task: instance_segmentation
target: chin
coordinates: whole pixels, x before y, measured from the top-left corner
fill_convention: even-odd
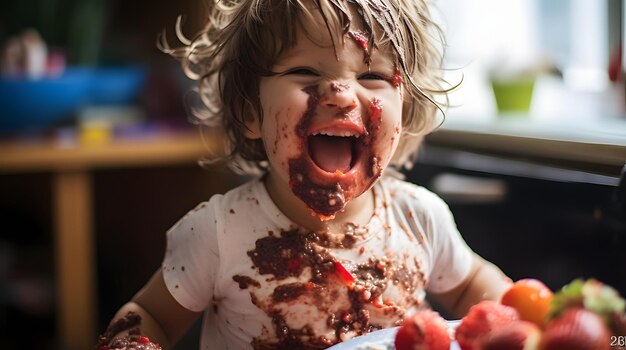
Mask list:
[[[334,218],[336,214],[342,210],[350,200],[359,196],[369,190],[381,176],[383,167],[378,156],[372,155],[367,152],[359,152],[349,169],[330,171],[323,169],[314,162],[307,152],[303,152],[300,156],[289,160],[289,186],[292,192],[317,216],[322,220],[328,220]]]

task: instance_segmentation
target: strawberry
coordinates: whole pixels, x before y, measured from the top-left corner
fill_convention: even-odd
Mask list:
[[[503,327],[515,321],[519,320],[519,314],[514,308],[500,304],[496,302],[488,300],[484,300],[471,307],[466,316],[464,316],[456,330],[456,339],[462,350],[476,350],[480,349],[482,343],[492,330]]]
[[[527,321],[519,320],[520,321],[515,321],[501,328],[495,329],[487,336],[482,346],[482,350],[514,350],[537,349],[541,336],[541,330],[536,324]]]
[[[149,338],[145,336],[140,336],[137,341],[139,343],[149,343],[151,342]]]
[[[603,319],[596,313],[587,309],[579,307],[573,307],[566,310],[557,318],[549,322],[543,335],[540,347],[544,350],[560,350],[564,349],[573,350],[606,350],[610,349],[610,332]]]
[[[517,310],[522,320],[533,322],[538,326],[543,328],[553,297],[553,292],[541,281],[534,279],[522,279],[515,282],[503,295],[500,300],[501,304],[513,307]]]
[[[583,308],[593,312],[600,316],[612,334],[624,334],[626,331],[626,302],[614,288],[599,281],[594,279],[583,280],[577,279],[564,286],[556,293],[550,306],[550,311],[548,316],[548,320],[556,319],[571,308]]]
[[[394,342],[396,350],[449,350],[451,342],[448,330],[447,322],[436,312],[431,310],[419,310],[413,315],[405,318],[396,335]]]
[[[334,265],[335,267],[335,271],[340,280],[347,286],[349,287],[353,286],[353,285],[356,280],[356,279],[352,274],[352,273],[345,268],[340,262],[336,261],[335,261]]]
[[[299,270],[302,264],[302,258],[300,257],[293,257],[295,258],[288,259],[286,262],[287,270],[291,273],[297,273]]]
[[[379,308],[381,308],[385,306],[385,304],[383,300],[382,295],[379,294],[379,295],[374,296],[371,301],[371,304],[376,307]]]

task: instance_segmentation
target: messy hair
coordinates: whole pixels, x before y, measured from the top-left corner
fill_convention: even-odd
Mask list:
[[[226,161],[232,166],[248,173],[264,169],[267,158],[262,140],[245,138],[246,122],[257,118],[262,123],[263,114],[259,96],[259,82],[261,77],[273,75],[272,68],[281,54],[296,44],[296,33],[303,20],[312,18],[314,9],[322,18],[336,45],[348,31],[351,21],[350,6],[354,6],[363,23],[369,39],[369,47],[377,48],[384,44],[390,46],[401,74],[405,92],[402,121],[403,130],[398,147],[391,161],[392,166],[410,168],[423,136],[435,128],[437,112],[444,103],[435,101],[436,95],[446,96],[441,70],[444,42],[441,29],[432,21],[426,0],[209,0],[207,25],[190,41],[182,33],[180,20],[176,25],[176,33],[183,46],[172,48],[163,34],[159,42],[161,50],[180,60],[186,76],[199,82],[195,91],[200,103],[188,105],[192,121],[218,131],[224,142],[221,153],[210,156],[207,161]]]

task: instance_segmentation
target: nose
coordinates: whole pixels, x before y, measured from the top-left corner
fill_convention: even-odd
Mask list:
[[[334,107],[346,113],[356,108],[357,104],[357,99],[355,93],[353,89],[349,84],[341,82],[334,81],[329,83],[327,87],[326,92],[322,98],[321,104],[327,107]]]

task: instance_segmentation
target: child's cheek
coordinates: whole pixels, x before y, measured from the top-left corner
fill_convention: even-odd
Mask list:
[[[269,157],[274,160],[275,164],[279,166],[283,169],[287,169],[288,165],[286,160],[297,155],[298,143],[297,136],[294,131],[293,121],[294,117],[291,113],[291,108],[285,107],[270,114],[271,122],[266,123],[267,129],[264,138],[265,146]]]
[[[387,100],[381,111],[380,122],[380,126],[378,129],[378,133],[375,137],[373,148],[374,153],[378,154],[383,159],[390,158],[393,154],[399,142],[400,135],[402,130],[402,122],[401,118],[402,112],[402,108],[398,108],[401,104],[401,99],[396,102],[395,98],[391,100]]]

